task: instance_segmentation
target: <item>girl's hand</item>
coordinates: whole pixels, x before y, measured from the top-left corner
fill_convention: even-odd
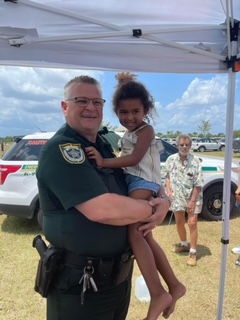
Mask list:
[[[104,161],[100,153],[93,147],[89,147],[85,148],[85,150],[87,154],[90,159],[94,159],[95,160],[98,167],[102,167],[103,165],[103,161]]]

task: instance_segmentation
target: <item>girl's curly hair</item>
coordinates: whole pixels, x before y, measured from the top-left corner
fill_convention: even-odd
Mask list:
[[[116,73],[115,77],[118,81],[117,88],[121,87],[124,83],[136,81],[137,75],[133,74],[129,72],[122,72],[117,74]]]
[[[146,113],[145,119],[149,122],[149,118],[153,119],[153,115],[157,113],[154,104],[154,100],[149,92],[142,83],[136,81],[137,75],[133,74],[129,72],[121,72],[114,76],[118,81],[115,92],[112,100],[114,113],[115,111],[116,115],[118,110],[120,101],[124,100],[135,99],[139,99],[144,107],[145,115]]]

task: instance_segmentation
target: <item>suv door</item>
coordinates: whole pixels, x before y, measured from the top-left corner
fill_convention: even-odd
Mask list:
[[[209,139],[209,144],[211,148],[211,150],[215,150],[217,147],[217,145],[215,141],[211,139]]]
[[[10,216],[16,216],[31,219],[38,215],[40,209],[39,205],[38,192],[36,177],[36,171],[38,164],[39,153],[42,147],[48,140],[48,138],[24,138],[17,138],[16,140],[0,161],[0,213]]]

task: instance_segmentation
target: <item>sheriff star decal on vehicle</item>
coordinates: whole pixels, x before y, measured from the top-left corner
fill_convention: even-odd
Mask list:
[[[76,144],[66,143],[68,144],[59,145],[59,147],[64,159],[68,162],[72,164],[80,164],[84,162],[85,160],[85,155],[83,149],[81,148],[81,144]]]

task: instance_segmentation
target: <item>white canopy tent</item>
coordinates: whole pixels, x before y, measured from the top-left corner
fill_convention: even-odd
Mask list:
[[[86,1],[72,0],[65,1],[57,0],[18,0],[6,1],[0,0],[0,65],[5,65],[104,70],[120,70],[142,72],[165,73],[228,73],[228,92],[226,132],[226,147],[223,208],[224,216],[222,243],[222,258],[218,310],[217,320],[222,319],[222,312],[224,296],[227,251],[229,235],[230,181],[231,169],[231,143],[233,136],[233,121],[235,97],[235,76],[240,64],[240,42],[239,38],[240,0],[150,0],[146,1],[136,0],[127,1],[103,0],[90,0]]]
[[[5,1],[1,0],[0,5],[0,43],[1,47],[0,64],[12,65],[52,67],[111,70],[131,70],[141,72],[178,73],[219,73],[227,72],[227,67],[224,62],[229,54],[230,44],[230,22],[228,17],[240,18],[239,0],[197,0],[193,1],[183,0],[116,1],[112,0],[94,1],[95,0],[83,1],[72,0],[66,1],[31,1],[27,0]]]

